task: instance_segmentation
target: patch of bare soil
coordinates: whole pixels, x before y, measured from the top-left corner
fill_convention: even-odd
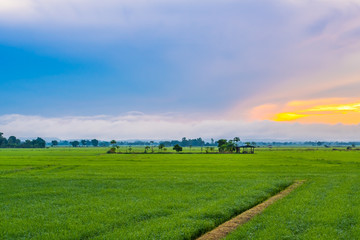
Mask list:
[[[283,198],[305,182],[305,180],[298,180],[288,187],[279,193],[271,197],[265,201],[246,211],[226,222],[222,224],[216,228],[200,237],[196,240],[218,240],[226,237],[229,233],[233,231],[238,227],[244,224],[263,211],[269,206],[274,203],[278,200]]]

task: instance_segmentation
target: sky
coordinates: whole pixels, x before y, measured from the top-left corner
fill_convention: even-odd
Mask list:
[[[193,1],[137,0],[0,0],[0,127],[5,136],[58,138],[65,139],[89,138],[110,139],[172,139],[184,137],[231,138],[238,136],[244,140],[338,140],[351,141],[360,140],[360,0],[206,0]]]

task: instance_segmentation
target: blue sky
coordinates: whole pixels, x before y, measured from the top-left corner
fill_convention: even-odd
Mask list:
[[[48,115],[89,114],[119,114],[126,111],[198,111],[203,108],[220,109],[239,98],[246,98],[247,92],[238,87],[247,82],[258,83],[265,74],[261,69],[247,69],[248,61],[271,56],[261,56],[264,50],[273,54],[269,48],[280,43],[265,41],[265,36],[257,37],[268,25],[273,27],[282,22],[285,16],[278,7],[263,1],[258,3],[244,2],[240,4],[234,1],[224,2],[202,2],[196,3],[176,1],[172,3],[157,1],[149,3],[138,1],[119,4],[114,1],[106,1],[100,6],[93,1],[87,3],[80,1],[65,1],[61,4],[54,1],[41,1],[37,5],[32,1],[18,1],[22,8],[27,3],[24,20],[11,17],[13,22],[3,25],[1,29],[1,53],[2,70],[5,74],[1,87],[5,93],[13,95],[18,99],[33,99],[37,104],[27,103],[1,106],[1,113],[42,114]],[[62,102],[66,104],[66,108],[53,109],[54,103],[61,105]],[[26,17],[26,9],[36,12]],[[59,8],[60,12],[53,16],[54,8]],[[105,104],[112,102],[119,106],[114,110],[114,104]],[[72,16],[72,20],[66,20],[67,15]],[[103,11],[96,11],[95,7],[100,7]],[[222,65],[221,69],[213,65]]]
[[[334,124],[357,125],[360,121],[359,115],[351,115],[356,121],[347,121],[338,116],[331,116],[331,121],[313,117],[303,112],[331,99],[331,104],[350,104],[360,102],[358,95],[360,84],[358,63],[360,59],[360,2],[356,0],[329,0],[301,1],[296,0],[220,1],[174,1],[152,0],[119,1],[71,0],[0,0],[0,94],[4,100],[0,102],[0,127],[10,133],[25,136],[35,136],[38,132],[17,131],[13,125],[9,125],[8,116],[19,116],[23,119],[37,117],[47,120],[101,116],[107,116],[107,125],[117,117],[131,116],[133,112],[141,112],[142,116],[159,116],[165,121],[169,115],[176,118],[171,120],[187,122],[189,127],[199,122],[212,121],[250,124],[254,129],[276,119],[275,115],[288,110],[297,115],[290,122],[274,123],[283,126],[291,124],[306,124],[310,134],[317,124]],[[44,133],[49,137],[60,134],[62,138],[84,136],[81,132],[76,135],[64,134],[49,129]],[[172,138],[182,133],[159,134],[155,132],[145,137]],[[303,103],[304,109],[289,109],[294,101]],[[118,132],[101,137],[121,137],[122,131]],[[200,135],[200,130],[193,130],[189,135]],[[261,138],[261,133],[253,131],[248,136],[255,135]],[[320,133],[312,138],[324,138],[325,134]],[[345,135],[339,127],[338,133],[343,139]],[[283,138],[291,138],[292,134],[285,134]],[[304,103],[313,102],[313,106],[308,106]],[[135,121],[132,126],[139,129]],[[294,140],[298,138],[294,129]],[[221,132],[214,135],[227,135]],[[236,130],[241,134],[243,128]]]

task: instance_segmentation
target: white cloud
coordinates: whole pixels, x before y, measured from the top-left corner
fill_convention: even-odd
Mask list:
[[[243,140],[333,140],[356,141],[360,140],[360,125],[340,125],[310,124],[306,125],[298,124],[272,122],[268,121],[246,122],[227,120],[186,120],[170,115],[147,115],[139,113],[115,117],[105,116],[79,117],[50,118],[38,116],[12,115],[6,115],[0,116],[0,130],[6,136],[14,135],[18,137],[54,137],[62,139],[96,138],[105,140],[152,139],[156,140],[165,139],[179,139],[183,137],[194,138],[201,137],[207,139],[231,138],[238,136]]]

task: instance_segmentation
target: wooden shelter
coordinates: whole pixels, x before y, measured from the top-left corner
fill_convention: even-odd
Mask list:
[[[254,152],[255,146],[249,145],[246,145],[242,146],[236,147],[236,153],[245,154],[254,154]]]

